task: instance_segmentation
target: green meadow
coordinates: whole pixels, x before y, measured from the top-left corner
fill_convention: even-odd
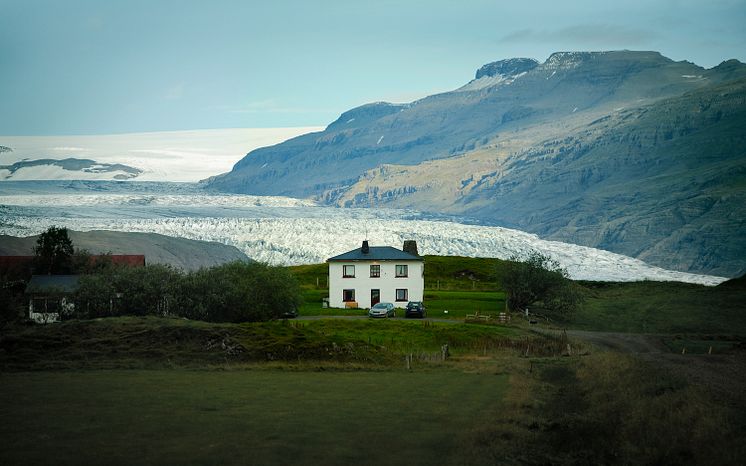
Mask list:
[[[292,268],[307,299],[299,314],[316,318],[255,323],[223,324],[159,317],[117,317],[65,322],[47,326],[19,325],[4,327],[0,336],[0,464],[406,464],[481,465],[508,464],[739,464],[746,455],[746,398],[745,319],[743,278],[713,288],[673,283],[580,283],[586,300],[570,318],[531,325],[518,314],[508,324],[464,322],[465,315],[477,312],[494,316],[505,310],[505,296],[494,279],[497,260],[428,257],[425,299],[431,319],[325,319],[323,314],[365,316],[365,310],[323,309],[325,264]],[[634,332],[660,350],[649,354],[623,354],[567,337],[564,328],[591,331]],[[534,327],[554,330],[551,334],[537,333]]]

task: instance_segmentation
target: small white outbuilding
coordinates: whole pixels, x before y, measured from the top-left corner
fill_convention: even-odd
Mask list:
[[[329,306],[335,308],[369,308],[379,302],[391,302],[397,307],[405,307],[408,301],[423,301],[424,287],[424,259],[418,255],[416,241],[405,241],[403,250],[388,246],[369,246],[368,241],[363,241],[361,247],[328,259],[329,269]]]

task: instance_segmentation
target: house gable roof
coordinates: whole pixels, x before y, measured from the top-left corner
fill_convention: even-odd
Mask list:
[[[80,275],[33,275],[26,288],[26,293],[44,293],[53,292],[74,293],[78,288]]]
[[[424,261],[421,257],[413,255],[390,246],[371,246],[368,253],[362,253],[362,248],[358,248],[348,252],[327,259],[327,262],[344,261],[367,261],[390,260]]]

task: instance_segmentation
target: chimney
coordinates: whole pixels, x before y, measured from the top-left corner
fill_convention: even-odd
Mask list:
[[[417,242],[414,240],[405,240],[403,244],[403,251],[416,256],[419,256],[417,246]]]
[[[367,240],[364,240],[362,244],[361,252],[364,254],[368,254],[369,252],[369,244]]]

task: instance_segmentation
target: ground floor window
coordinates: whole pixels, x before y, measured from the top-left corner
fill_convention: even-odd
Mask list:
[[[355,300],[355,290],[353,289],[347,289],[343,290],[343,301],[346,302],[354,302]]]
[[[406,289],[396,289],[396,301],[408,301],[408,290]]]

